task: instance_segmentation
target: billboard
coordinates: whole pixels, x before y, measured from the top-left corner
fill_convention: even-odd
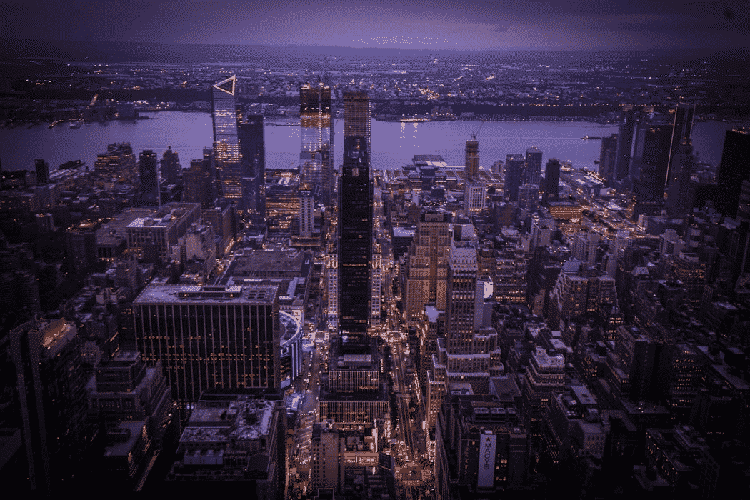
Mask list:
[[[480,435],[480,450],[477,488],[492,488],[494,485],[494,479],[496,448],[496,436],[488,432]]]

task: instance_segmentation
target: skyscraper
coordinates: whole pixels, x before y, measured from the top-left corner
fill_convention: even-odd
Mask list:
[[[676,177],[671,172],[674,163],[674,159],[683,143],[691,143],[691,135],[695,110],[695,104],[678,104],[674,111],[674,116],[671,141],[669,166],[666,182],[668,187],[670,183],[670,179]]]
[[[238,136],[240,148],[242,171],[244,209],[261,216],[265,214],[265,155],[264,132],[264,115],[249,114],[243,115],[238,125]]]
[[[742,182],[750,179],[750,171],[747,167],[750,156],[750,131],[743,129],[734,129],[726,132],[721,161],[717,173],[717,181],[721,195],[714,201],[718,211],[726,216],[735,217],[738,208]]]
[[[663,200],[665,184],[670,160],[670,151],[672,135],[672,124],[661,121],[649,122],[642,121],[638,124],[634,149],[630,170],[634,190],[639,201],[650,202],[657,202]]]
[[[617,182],[621,181],[628,176],[632,150],[633,136],[635,131],[636,115],[631,106],[625,110],[623,121],[620,123],[616,151],[616,156],[613,181]]]
[[[526,165],[525,174],[523,180],[523,184],[534,184],[538,185],[541,177],[542,156],[543,152],[535,146],[534,146],[526,150]]]
[[[212,111],[214,138],[214,152],[220,185],[220,196],[240,204],[242,198],[240,153],[237,124],[237,116],[235,100],[236,77],[232,76],[212,86]]]
[[[477,179],[479,167],[479,162],[478,141],[474,138],[466,141],[465,154],[465,172],[467,181]]]
[[[159,189],[157,169],[157,158],[155,153],[150,150],[145,150],[140,153],[139,160],[140,186],[140,200],[142,205],[151,206],[157,205],[159,200]]]
[[[176,184],[181,170],[178,153],[174,152],[170,145],[164,153],[160,163],[161,168],[160,173],[161,178],[167,185]]]
[[[302,189],[309,189],[319,193],[321,201],[327,205],[331,203],[333,176],[333,121],[331,117],[331,88],[321,82],[316,85],[303,85],[300,89],[300,114],[301,136],[302,143],[300,157],[300,181]]]
[[[524,173],[525,161],[526,161],[524,156],[520,154],[509,154],[506,156],[504,188],[506,198],[510,201],[518,201],[518,193]]]
[[[603,178],[606,185],[611,187],[613,185],[614,181],[617,148],[618,134],[613,134],[608,137],[602,137],[599,164],[599,175]]]
[[[45,185],[49,183],[49,178],[50,170],[49,163],[42,159],[35,159],[36,179],[36,185]]]
[[[556,201],[559,197],[560,163],[558,159],[552,158],[546,163],[544,186],[544,198],[545,202],[550,201]]]
[[[344,93],[344,159],[339,192],[339,240],[338,244],[339,260],[339,329],[344,332],[359,334],[366,334],[370,309],[370,265],[372,249],[372,226],[373,216],[372,199],[373,193],[370,169],[370,125],[369,98],[366,92],[355,91]]]

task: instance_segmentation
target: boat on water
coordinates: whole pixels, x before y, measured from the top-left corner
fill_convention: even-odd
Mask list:
[[[81,126],[81,121],[79,120],[74,120],[76,121],[71,121],[69,125],[70,129],[79,129]]]
[[[583,137],[582,136],[582,140],[601,140],[602,138],[603,137],[595,136],[589,136],[587,135]]]

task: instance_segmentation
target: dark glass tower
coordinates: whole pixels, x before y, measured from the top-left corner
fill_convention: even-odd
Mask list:
[[[141,205],[150,206],[158,205],[159,191],[157,169],[157,156],[152,150],[145,150],[140,153],[139,160],[140,190],[140,197]]]
[[[632,108],[626,110],[623,121],[620,123],[619,130],[617,137],[616,155],[614,171],[614,181],[619,182],[628,176],[632,152],[633,137],[635,132],[636,118],[635,112]]]
[[[238,134],[242,169],[244,209],[260,215],[265,214],[265,156],[264,133],[264,115],[253,115],[244,115],[238,125]]]
[[[522,182],[522,178],[524,174],[525,164],[526,161],[524,155],[520,154],[510,154],[506,156],[505,175],[504,183],[505,197],[510,201],[518,201],[518,196],[519,188]]]
[[[300,88],[300,116],[301,132],[300,177],[301,188],[318,193],[322,202],[327,205],[331,203],[333,179],[333,136],[334,138],[331,101],[331,88],[322,83],[315,85],[305,85]]]
[[[177,152],[172,150],[170,145],[164,153],[160,163],[161,167],[161,179],[168,185],[177,183],[181,168],[179,161],[179,157]]]
[[[233,76],[216,84],[212,87],[212,112],[214,136],[214,152],[220,185],[220,195],[239,204],[242,198],[240,153],[237,126],[237,114],[235,104],[236,77]]]
[[[35,162],[36,177],[36,181],[37,185],[45,185],[49,183],[50,173],[50,169],[49,165],[45,160],[41,159],[36,159]]]
[[[523,178],[523,182],[529,184],[539,184],[541,176],[541,169],[543,152],[535,146],[527,149],[526,154],[526,169]]]
[[[558,159],[553,158],[547,161],[545,172],[544,191],[544,198],[545,202],[550,201],[558,201],[559,195],[560,163]]]
[[[735,129],[726,132],[722,156],[717,175],[717,181],[720,195],[716,199],[715,204],[718,211],[727,216],[734,217],[738,208],[742,182],[750,179],[750,170],[747,165],[750,160],[750,130]]]
[[[663,200],[666,181],[670,158],[670,152],[672,136],[672,124],[662,123],[652,123],[639,126],[636,145],[631,165],[631,174],[634,188],[638,200],[646,202],[658,202]]]
[[[343,333],[366,335],[370,310],[370,265],[372,249],[372,226],[373,222],[372,199],[373,190],[370,169],[370,125],[369,98],[366,92],[346,92],[344,96],[345,121],[344,156],[339,193],[339,240],[338,244],[339,260],[339,327]]]

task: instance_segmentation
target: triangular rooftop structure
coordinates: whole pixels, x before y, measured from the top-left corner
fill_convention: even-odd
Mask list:
[[[236,76],[234,75],[229,78],[218,83],[213,86],[215,89],[223,91],[233,96],[235,95]]]

